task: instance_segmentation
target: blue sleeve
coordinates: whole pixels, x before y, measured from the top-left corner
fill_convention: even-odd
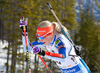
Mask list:
[[[33,44],[31,45],[40,45],[38,44],[43,45],[43,42],[36,41],[31,43]]]
[[[62,48],[59,50],[59,54],[61,54],[65,57],[63,58],[66,58],[66,48],[62,47],[64,48]]]
[[[41,48],[42,47],[46,46],[43,42],[37,41],[33,42],[32,43],[33,46],[37,46]]]
[[[26,36],[22,36],[23,47],[25,52],[27,51],[26,48],[25,37]],[[28,38],[28,37],[27,35],[27,40],[28,52],[30,52],[32,47],[31,48],[31,44]]]
[[[33,46],[37,46],[40,47],[40,48],[45,46],[45,44],[41,43],[43,42],[37,41],[31,43],[28,38],[28,35],[27,38],[28,50],[30,52],[32,47]],[[26,48],[25,38],[26,37],[22,36],[23,47],[25,52],[27,51]],[[31,46],[31,45],[32,45],[32,46]]]
[[[56,48],[58,48],[59,55],[60,54],[62,54],[64,57],[65,59],[66,55],[66,48],[64,43],[58,38],[56,41]]]

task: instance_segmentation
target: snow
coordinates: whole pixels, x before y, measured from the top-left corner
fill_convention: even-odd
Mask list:
[[[5,40],[3,45],[2,41],[0,41],[0,73],[5,73],[6,69],[5,63],[7,62],[6,57],[7,59],[7,53],[6,55],[7,51],[8,50],[3,50],[4,47],[8,45],[7,40],[6,42]]]
[[[3,48],[8,46],[8,42],[6,41],[5,40],[3,44],[1,40],[0,41],[0,73],[6,73],[6,66],[5,65],[7,61],[7,50],[6,49],[4,50]],[[30,64],[31,62],[30,66],[31,64],[31,69],[35,68],[34,67],[33,63],[34,65],[33,61],[34,63],[34,56],[35,56],[32,51],[30,52],[29,52]],[[22,69],[22,66],[17,64],[16,65],[16,70]],[[9,65],[11,65],[11,55],[9,55],[10,60],[9,61]],[[23,53],[24,52],[23,49],[24,48],[20,49],[20,54],[21,53]],[[18,54],[19,52],[19,51],[17,52]],[[41,60],[38,61],[41,62]],[[25,62],[24,64],[26,64]],[[21,44],[21,46],[22,46],[22,45]],[[25,53],[25,54],[26,54],[27,53]]]

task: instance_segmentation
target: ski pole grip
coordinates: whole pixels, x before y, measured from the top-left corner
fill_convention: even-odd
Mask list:
[[[47,4],[50,9],[52,9],[51,5],[48,3]]]
[[[24,16],[22,16],[23,21],[24,20]]]

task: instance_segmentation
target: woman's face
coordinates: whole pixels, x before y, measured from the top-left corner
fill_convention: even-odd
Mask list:
[[[39,41],[42,42],[46,45],[49,45],[53,39],[54,37],[54,33],[51,35],[46,37],[42,40]]]

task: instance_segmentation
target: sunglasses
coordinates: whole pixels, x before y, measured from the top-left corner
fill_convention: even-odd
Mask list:
[[[49,33],[45,36],[40,37],[37,39],[42,40],[46,38],[46,36],[48,36],[52,34],[54,33]]]
[[[44,37],[40,37],[37,39],[42,40],[46,37],[42,36]]]

